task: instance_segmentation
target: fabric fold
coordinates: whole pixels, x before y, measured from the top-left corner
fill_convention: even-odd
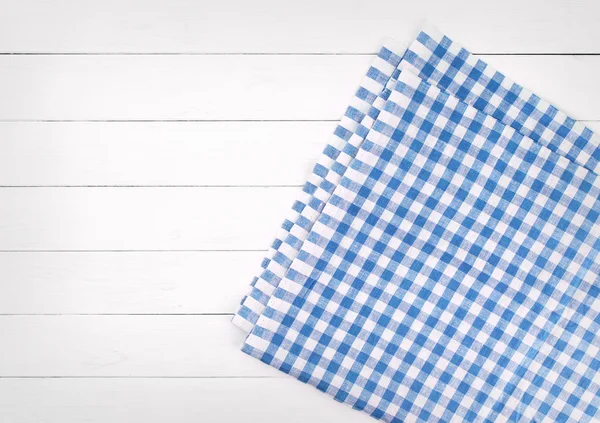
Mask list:
[[[596,174],[491,116],[403,70],[393,92],[290,267],[242,348],[245,352],[383,421],[543,421],[591,421],[598,414],[599,324],[600,183]]]
[[[591,171],[596,173],[600,171],[600,138],[589,129],[538,96],[519,85],[471,54],[461,46],[433,28],[428,28],[420,34],[402,56],[396,47],[398,54],[389,57],[390,48],[382,48],[379,58],[385,58],[392,66],[402,57],[396,69],[380,66],[384,71],[368,71],[382,84],[387,85],[387,89],[374,89],[369,100],[369,111],[358,115],[361,122],[364,117],[369,118],[363,126],[355,120],[350,126],[354,132],[350,141],[333,150],[345,152],[343,165],[330,160],[316,167],[314,172],[324,176],[333,171],[333,179],[320,178],[321,188],[309,182],[306,186],[320,199],[303,200],[296,203],[294,215],[284,223],[282,232],[276,239],[268,255],[276,260],[265,259],[259,276],[254,279],[252,290],[234,318],[234,323],[248,332],[255,323],[304,241],[307,232],[318,216],[325,200],[337,182],[365,136],[389,94],[389,88],[394,85],[397,76],[402,69],[408,70],[496,119]],[[314,207],[305,208],[305,204],[313,204]],[[389,39],[388,45],[398,44]]]

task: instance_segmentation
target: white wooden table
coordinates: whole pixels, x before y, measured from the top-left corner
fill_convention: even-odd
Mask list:
[[[368,418],[238,352],[243,336],[229,321],[265,249],[384,36],[392,36],[408,44],[426,18],[504,72],[600,131],[600,6],[597,0],[410,1],[386,0],[367,1],[189,0],[0,0],[0,421],[4,423],[255,422],[370,422]]]

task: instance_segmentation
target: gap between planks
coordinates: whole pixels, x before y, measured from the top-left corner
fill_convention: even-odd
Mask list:
[[[372,52],[329,52],[325,53],[315,52],[304,52],[290,53],[282,52],[272,53],[250,52],[246,53],[242,52],[221,53],[217,52],[0,52],[0,56],[374,56],[378,53],[374,51]],[[551,53],[523,52],[470,52],[474,55],[499,56],[599,56],[600,53],[594,52],[573,52]]]
[[[52,376],[0,376],[0,379],[27,379],[31,380],[44,379],[159,379],[157,380],[164,379],[278,379],[276,380],[282,379],[282,377],[272,376],[243,376],[245,375],[239,376],[134,376],[95,376],[91,375],[87,376],[86,375],[80,376],[63,376],[56,375]]]

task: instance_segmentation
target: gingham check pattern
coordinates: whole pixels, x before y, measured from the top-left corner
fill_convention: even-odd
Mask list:
[[[421,32],[404,56],[401,68],[409,70],[428,82],[446,91],[532,139],[539,142],[553,151],[598,174],[600,173],[600,138],[589,129],[552,105],[508,78],[433,28],[429,28]]]
[[[264,309],[269,299],[288,269],[291,262],[296,256],[308,233],[317,219],[322,209],[372,125],[387,97],[384,91],[394,72],[398,72],[397,68],[405,49],[393,40],[387,40],[372,64],[335,132],[332,140],[325,149],[304,187],[300,197],[295,203],[263,261],[257,277],[253,279],[248,294],[242,301],[239,309],[231,321],[236,325],[248,333]]]
[[[420,76],[428,82],[434,84],[540,143],[596,173],[600,172],[600,138],[587,128],[539,97],[509,79],[436,30],[431,28],[420,33],[417,39],[406,52],[399,69],[406,69]],[[279,236],[268,255],[279,259],[270,265],[274,270],[267,270],[254,280],[259,282],[234,318],[237,325],[249,331],[264,309],[266,304],[306,237],[306,232],[318,216],[319,212],[310,215],[310,225],[304,225],[304,230],[298,228],[298,236],[290,236],[284,243]],[[372,121],[366,123],[363,128],[357,129],[358,135],[352,138],[352,148],[343,159],[347,161],[338,169],[343,170],[364,138],[364,132],[371,128]],[[371,107],[368,117],[376,118],[386,97],[382,94]],[[337,184],[341,175],[337,172],[336,177],[327,188]],[[289,219],[283,227],[294,227]],[[387,85],[392,85],[395,81],[393,74]],[[267,267],[269,259],[262,262]]]
[[[600,286],[598,254],[600,250],[600,180],[595,174],[407,72],[402,72],[394,92],[308,237],[305,244],[244,345],[242,350],[358,409],[389,422],[415,421],[472,422],[520,421],[585,422],[599,417],[600,321]]]

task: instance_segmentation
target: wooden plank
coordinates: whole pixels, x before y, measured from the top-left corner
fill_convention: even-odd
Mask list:
[[[283,422],[306,423],[327,423],[341,421],[348,423],[365,423],[373,421],[367,414],[353,410],[311,387],[290,378],[278,379],[239,379],[0,379],[0,414],[9,423],[53,423],[76,422],[99,423],[129,423],[133,422],[156,423],[172,422],[183,423],[211,422],[230,423],[279,423]]]
[[[0,122],[0,155],[4,163],[0,168],[0,186],[247,186],[299,186],[303,184],[333,131],[336,122]],[[583,121],[597,131],[600,127],[599,121]]]
[[[334,120],[339,118],[371,61],[372,56],[284,55],[274,56],[249,55],[243,56],[218,55],[214,56],[159,55],[143,56],[10,56],[0,56],[0,89],[6,101],[0,102],[0,120]],[[488,61],[522,84],[569,112],[577,119],[600,120],[600,81],[596,76],[600,71],[600,56],[482,56]]]
[[[0,186],[112,185],[116,186],[147,185],[302,185],[334,130],[336,122],[0,122],[0,157],[4,158],[0,170]]]
[[[276,232],[299,192],[299,188],[42,188],[4,188],[0,205],[0,250],[175,250],[263,250],[269,247]]]
[[[367,70],[373,56],[194,56],[182,55],[170,56],[0,56],[0,91],[8,101],[0,102],[0,120],[308,120],[339,119]]]
[[[265,253],[261,252],[135,252],[117,253],[111,252],[93,253],[0,253],[0,310],[0,314],[120,314],[201,313],[234,313]]]
[[[239,351],[245,334],[230,323],[231,316],[167,315],[135,316],[130,315],[110,316],[46,316],[0,316],[0,335],[3,341],[0,353],[0,377],[51,377],[55,376],[84,377],[147,377],[151,376],[172,377],[284,377],[278,371]]]
[[[0,51],[9,52],[261,52],[318,52],[322,53],[359,52],[374,52],[381,38],[388,35],[408,41],[427,18],[476,52],[550,52],[555,53],[600,52],[600,27],[596,24],[600,6],[596,0],[565,1],[561,0],[506,0],[501,2],[425,0],[417,2],[401,2],[393,0],[379,0],[350,2],[340,0],[322,1],[282,2],[275,0],[201,2],[190,0],[81,1],[57,0],[4,0],[0,20]]]

